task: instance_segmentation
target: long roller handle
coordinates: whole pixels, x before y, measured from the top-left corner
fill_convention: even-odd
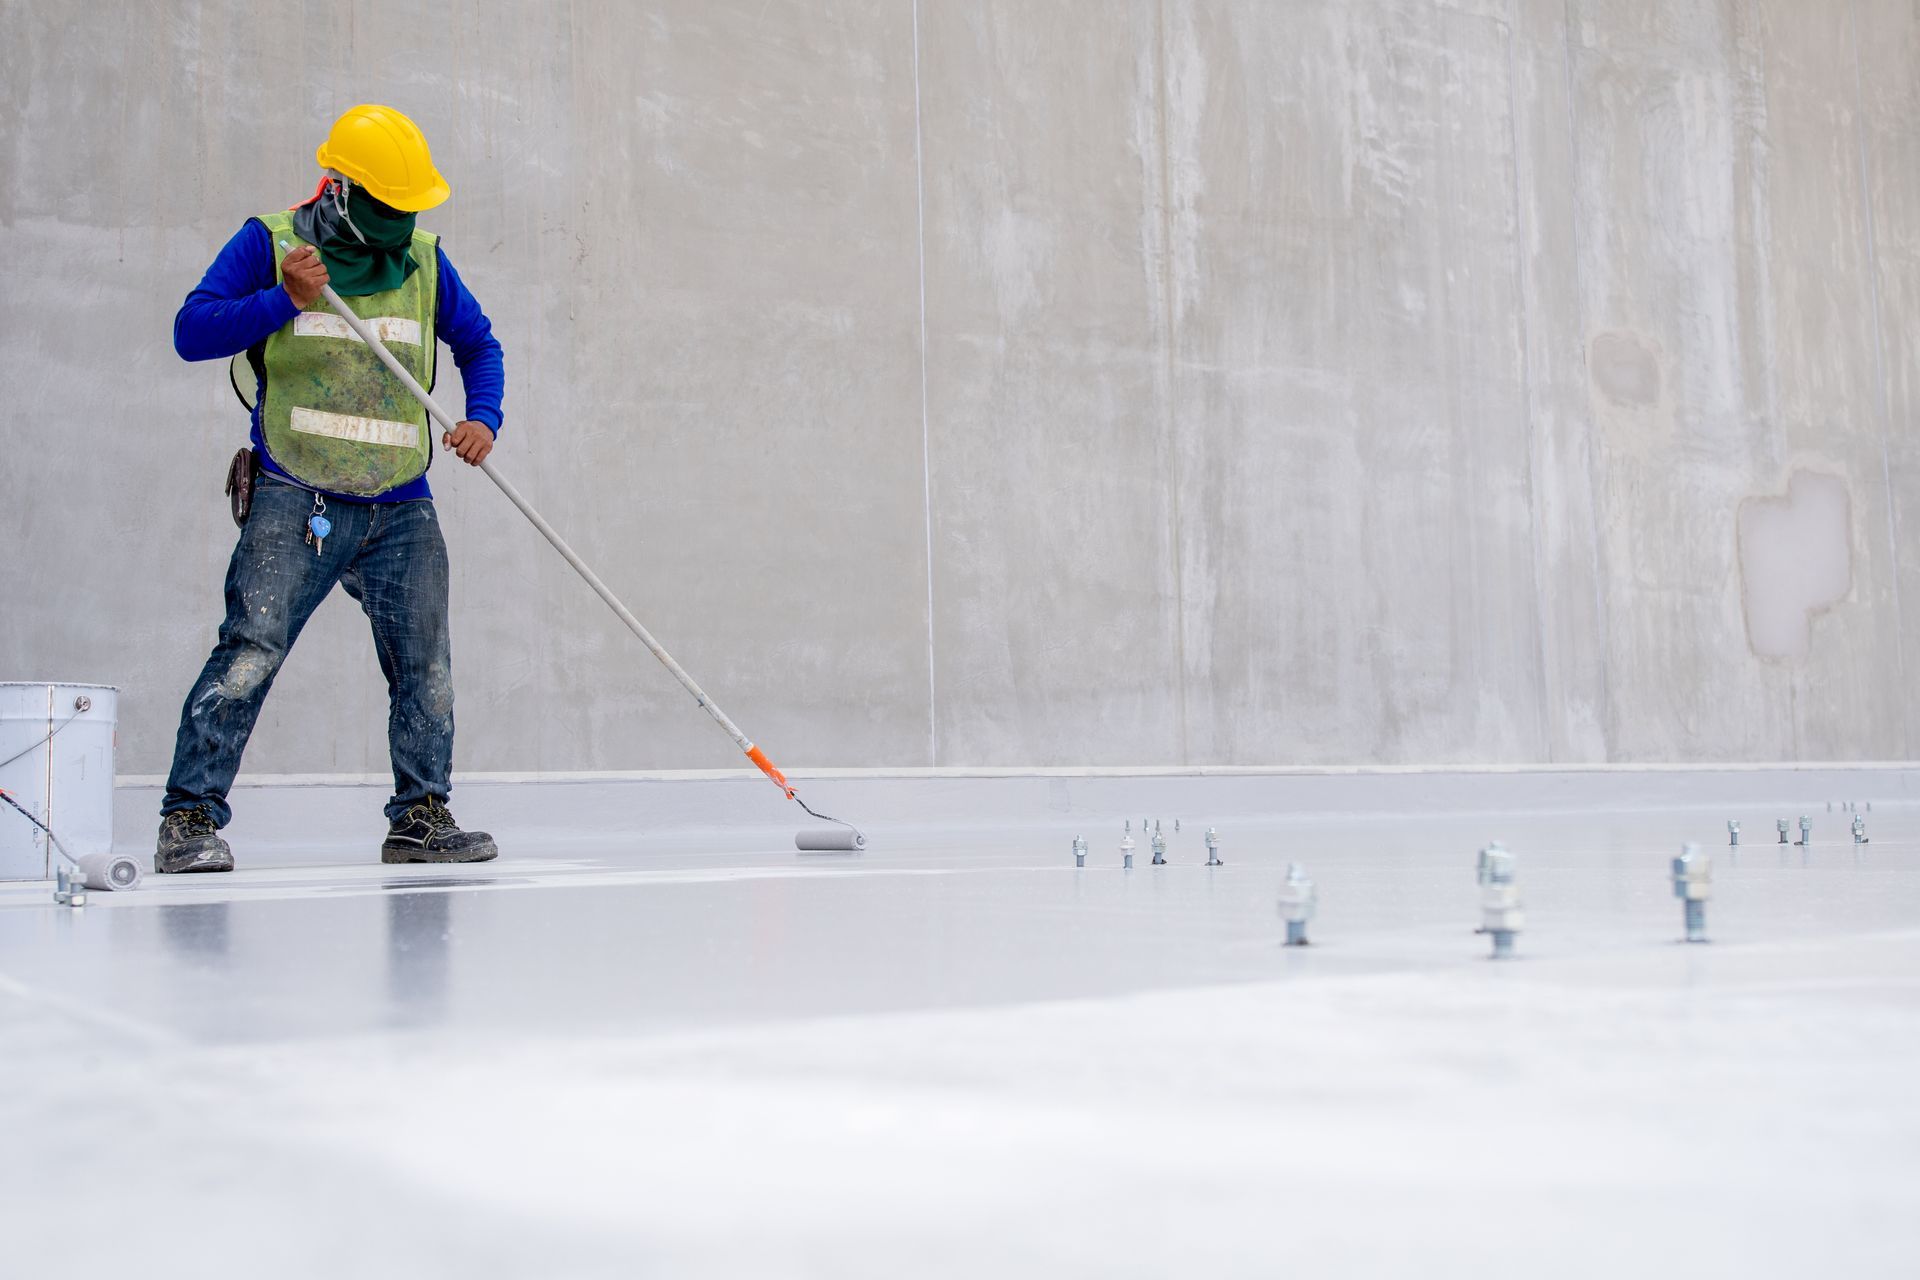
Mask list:
[[[522,494],[485,459],[479,467],[720,726],[756,766],[780,787],[788,799],[799,801],[793,787],[768,758],[706,694],[703,690]],[[446,431],[452,432],[458,424],[384,345],[372,328],[340,298],[330,285],[321,285],[322,293],[328,303]]]

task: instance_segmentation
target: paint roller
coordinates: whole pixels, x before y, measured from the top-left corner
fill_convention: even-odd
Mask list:
[[[865,837],[856,830],[829,827],[806,829],[798,833],[795,841],[797,849],[803,852],[858,852],[865,848]]]
[[[865,847],[864,835],[847,822],[812,810],[763,751],[744,735],[558,533],[487,459],[479,467],[726,733],[746,755],[750,761],[811,817],[835,826],[803,831],[796,837],[796,846],[803,851],[857,852]],[[326,301],[406,388],[445,431],[452,432],[458,425],[393,355],[366,322],[346,304],[328,284],[321,287]],[[284,251],[292,246],[284,239],[279,244]]]
[[[134,889],[141,880],[141,866],[132,856],[109,854],[86,855],[76,860],[76,867],[87,889],[98,891],[122,891]]]

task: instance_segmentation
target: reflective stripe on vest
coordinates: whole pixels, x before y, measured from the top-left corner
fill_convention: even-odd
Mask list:
[[[297,314],[294,321],[296,337],[319,336],[358,342],[362,340],[357,332],[338,313],[305,311]],[[421,330],[418,322],[407,317],[368,317],[369,326],[382,343],[389,346],[401,343],[421,347]]]
[[[279,466],[302,483],[327,491],[374,497],[423,475],[431,458],[431,436],[425,411],[322,297],[267,339],[262,350],[267,380],[260,421],[268,452]],[[396,289],[342,300],[370,325],[395,357],[424,384],[430,385],[435,341],[434,310],[437,298],[437,237],[417,230],[410,251],[418,268]],[[290,213],[261,216],[273,242],[278,279],[283,239],[294,249],[305,243],[293,234]]]
[[[389,421],[361,416],[337,414],[295,406],[290,415],[290,429],[296,432],[395,448],[411,448],[418,439],[418,428],[414,424]]]

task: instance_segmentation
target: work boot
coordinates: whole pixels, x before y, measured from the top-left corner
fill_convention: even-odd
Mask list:
[[[486,861],[497,857],[497,847],[489,834],[482,832],[462,832],[442,799],[430,796],[426,801],[413,806],[393,822],[382,846],[381,859],[383,863],[461,863]]]
[[[234,861],[229,844],[218,835],[218,829],[210,813],[204,808],[198,807],[164,814],[159,830],[154,865],[156,873],[228,872],[234,869]]]

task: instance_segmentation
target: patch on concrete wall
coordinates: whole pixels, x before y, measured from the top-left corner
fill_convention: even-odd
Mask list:
[[[1786,497],[1754,497],[1741,502],[1738,518],[1739,561],[1749,647],[1758,656],[1766,658],[1802,658],[1810,648],[1811,617],[1840,603],[1851,591],[1851,493],[1840,477],[1798,470],[1791,476]]]
[[[1661,375],[1658,354],[1636,335],[1622,331],[1598,334],[1591,343],[1589,366],[1593,380],[1604,395],[1615,404],[1630,408],[1652,408],[1660,402]]]

